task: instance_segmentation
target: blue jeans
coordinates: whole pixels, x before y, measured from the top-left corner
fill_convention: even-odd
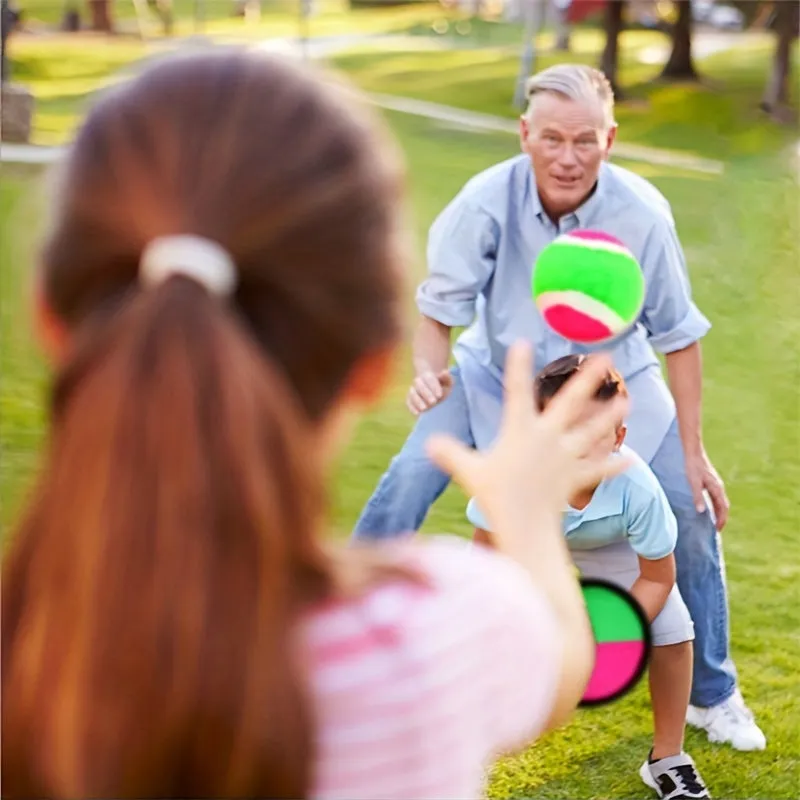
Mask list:
[[[678,524],[678,538],[675,552],[678,587],[695,624],[694,666],[691,702],[696,706],[711,707],[717,705],[732,695],[736,688],[737,678],[734,666],[729,656],[729,626],[727,592],[719,535],[709,510],[698,515],[685,471],[684,456],[676,419],[650,464],[667,497]]]
[[[354,535],[355,540],[373,540],[393,538],[419,530],[430,508],[448,486],[451,477],[434,466],[425,453],[425,443],[431,435],[439,433],[449,434],[470,447],[475,447],[471,429],[469,407],[458,367],[451,368],[453,380],[452,390],[445,400],[419,416],[415,425],[400,451],[392,460],[356,524]]]
[[[691,703],[703,707],[715,706],[729,697],[736,689],[736,673],[729,656],[729,635],[727,593],[724,578],[724,568],[718,535],[709,512],[697,513],[685,471],[682,446],[676,420],[671,426],[650,464],[666,494],[678,523],[678,543],[675,551],[679,589],[695,624],[695,654]],[[425,455],[425,441],[434,433],[447,433],[469,446],[475,446],[467,397],[457,368],[452,370],[454,385],[447,399],[420,417],[400,452],[392,461],[357,523],[353,537],[358,540],[375,540],[386,539],[418,530],[431,507],[448,485],[450,477],[438,469]]]

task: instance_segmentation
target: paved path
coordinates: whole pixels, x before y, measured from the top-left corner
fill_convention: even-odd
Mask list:
[[[10,163],[36,165],[45,165],[52,164],[60,159],[65,148],[53,147],[41,147],[32,145],[3,143],[0,146],[0,163]]]
[[[700,61],[712,55],[742,46],[743,43],[750,46],[765,43],[769,45],[774,41],[771,33],[759,31],[750,31],[739,33],[716,31],[699,31],[692,36],[692,56],[695,61]],[[670,46],[665,37],[665,44],[643,48],[637,55],[637,59],[642,63],[650,65],[660,65],[665,63],[670,53]]]

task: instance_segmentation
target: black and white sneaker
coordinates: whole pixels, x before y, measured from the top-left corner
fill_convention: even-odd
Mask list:
[[[658,796],[664,800],[706,800],[710,798],[710,794],[693,761],[689,755],[685,753],[680,754],[653,761],[648,760],[642,766],[639,772],[641,778],[646,785],[657,792]]]

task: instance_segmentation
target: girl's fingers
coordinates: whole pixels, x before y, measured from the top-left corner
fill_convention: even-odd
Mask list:
[[[577,419],[584,414],[588,403],[593,399],[597,391],[603,383],[612,364],[611,359],[605,355],[589,356],[585,364],[562,388],[549,404],[547,412],[550,419],[562,430],[566,430],[572,427]]]
[[[632,465],[632,459],[622,456],[616,455],[597,461],[589,461],[585,462],[576,470],[575,477],[575,483],[579,486],[585,486],[594,483],[598,483],[603,480],[611,478],[627,470]]]
[[[471,493],[477,481],[476,476],[480,468],[480,457],[475,450],[469,448],[453,437],[446,435],[434,435],[426,443],[426,451],[433,462],[441,469],[456,480],[463,488]]]
[[[509,348],[506,360],[504,390],[504,425],[510,424],[515,425],[528,420],[532,414],[534,410],[532,372],[532,353],[530,345],[525,342],[517,342]]]
[[[609,430],[616,428],[625,418],[629,404],[627,399],[620,396],[596,405],[596,412],[584,420],[575,424],[565,435],[572,446],[573,452],[580,454],[587,452],[608,434]]]

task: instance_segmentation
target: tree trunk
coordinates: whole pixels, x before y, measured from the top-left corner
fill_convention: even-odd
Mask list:
[[[10,35],[14,30],[20,21],[20,12],[9,4],[8,0],[0,0],[0,83],[8,82],[10,75],[10,69],[6,54],[7,42]]]
[[[767,84],[761,104],[761,108],[769,113],[774,113],[789,105],[790,100],[789,92],[791,65],[791,50],[793,42],[800,34],[800,6],[794,2],[778,2],[776,8],[773,26],[776,33],[776,45],[771,76]]]
[[[161,21],[163,34],[166,37],[172,36],[174,29],[174,20],[172,0],[148,0],[148,4],[155,12]]]
[[[570,52],[570,40],[571,26],[568,17],[569,5],[565,2],[557,3],[554,3],[556,20],[555,29],[556,27],[556,38],[555,49],[559,52]]]
[[[79,4],[79,0],[66,0],[63,4],[62,15],[59,29],[64,32],[72,33],[80,31],[81,26],[81,17]]]
[[[541,0],[523,0],[522,9],[525,15],[524,36],[524,45],[520,60],[519,71],[515,88],[513,104],[518,110],[523,111],[527,105],[526,89],[527,81],[534,71],[536,59],[536,37],[543,27],[545,7]]]
[[[114,33],[114,28],[112,10],[112,0],[88,0],[90,15],[90,30],[99,32]]]
[[[80,31],[81,25],[80,13],[78,9],[70,8],[65,10],[60,24],[60,30],[69,33],[74,33]]]
[[[618,84],[618,69],[619,37],[623,29],[623,20],[624,0],[612,0],[606,4],[605,22],[604,26],[606,36],[604,49],[600,61],[600,68],[610,82],[616,97],[620,96]]]
[[[691,49],[692,23],[692,9],[691,0],[677,0],[678,16],[672,30],[672,50],[668,60],[661,74],[662,78],[674,80],[696,80],[698,76],[692,60]]]

